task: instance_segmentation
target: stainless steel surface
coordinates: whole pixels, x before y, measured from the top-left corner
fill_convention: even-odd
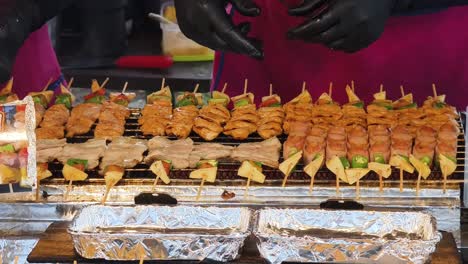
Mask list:
[[[260,211],[258,224],[254,232],[259,239],[258,245],[261,255],[271,263],[276,264],[284,261],[305,262],[361,262],[386,263],[390,260],[394,263],[425,263],[431,253],[435,251],[436,244],[440,241],[441,235],[437,230],[435,220],[430,215],[421,213],[395,212],[347,211],[334,211],[299,209],[265,209]]]
[[[157,206],[112,207],[105,206],[91,206],[83,209],[73,222],[69,229],[76,251],[85,258],[92,259],[121,260],[139,260],[143,257],[148,260],[199,260],[210,259],[218,261],[227,261],[235,259],[246,238],[250,232],[249,228],[251,212],[246,208],[229,208],[177,206],[178,207]]]

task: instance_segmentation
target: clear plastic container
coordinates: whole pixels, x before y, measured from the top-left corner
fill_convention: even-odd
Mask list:
[[[176,56],[197,56],[214,55],[214,51],[195,42],[187,38],[181,31],[179,27],[176,23],[172,24],[167,24],[161,23],[160,25],[163,33],[162,40],[162,50],[165,55]],[[175,9],[173,1],[161,1],[161,15],[167,18],[172,21],[176,22],[175,15]]]

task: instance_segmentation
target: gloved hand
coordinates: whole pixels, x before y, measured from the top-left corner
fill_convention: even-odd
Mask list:
[[[334,0],[330,1],[324,0],[306,0],[299,6],[289,10],[289,14],[295,16],[310,16],[307,21],[288,32],[288,38],[293,39],[298,39],[313,43],[321,43],[334,50],[341,50],[350,53],[355,52],[367,47],[379,38],[383,31],[387,20],[391,14],[395,4],[395,0]]]
[[[175,0],[175,4],[178,23],[183,33],[188,37],[200,44],[215,50],[230,51],[260,59],[264,56],[260,44],[257,40],[246,37],[251,27],[249,23],[244,23],[237,26],[233,24],[232,20],[226,12],[226,5],[231,3],[237,12],[245,16],[253,17],[260,15],[260,9],[250,0]]]
[[[50,19],[59,13],[63,9],[75,0],[2,0],[0,6],[0,83],[6,82],[10,77],[12,67],[19,49],[30,34],[41,27]]]

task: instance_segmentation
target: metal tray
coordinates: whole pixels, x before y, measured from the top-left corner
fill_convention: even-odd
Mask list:
[[[384,212],[362,211],[337,211],[298,209],[264,209],[259,212],[258,222],[254,232],[258,239],[257,245],[261,255],[271,263],[275,264],[285,262],[347,262],[370,263],[424,263],[435,250],[441,236],[436,227],[436,220],[428,214],[412,212]]]
[[[237,258],[245,239],[250,233],[249,227],[251,215],[251,211],[246,208],[228,208],[177,206],[173,207],[165,206],[139,206],[123,207],[101,206],[90,206],[85,208],[77,216],[68,230],[72,237],[75,249],[82,257],[90,259],[123,260],[138,260],[142,258],[148,260],[200,260],[209,259],[217,261],[229,261]]]

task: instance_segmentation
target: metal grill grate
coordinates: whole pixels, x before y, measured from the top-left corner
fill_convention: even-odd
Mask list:
[[[216,185],[234,185],[245,184],[245,180],[238,177],[236,173],[241,163],[231,160],[220,160]],[[140,183],[149,182],[155,177],[149,169],[148,165],[141,163],[134,168],[127,169],[122,181],[123,184],[128,183]],[[456,172],[448,179],[453,183],[463,182],[464,176],[465,152],[465,148],[464,127],[460,117],[458,120],[461,128],[461,132],[458,138],[458,143],[457,160],[458,166]],[[128,137],[144,139],[151,139],[153,136],[144,136],[141,131],[138,124],[138,119],[140,116],[140,109],[131,109],[131,114],[126,123],[124,136]],[[172,170],[170,176],[173,184],[178,184],[189,185],[198,184],[198,181],[189,180],[188,176],[193,169]],[[258,134],[253,134],[246,140],[238,141],[222,134],[211,143],[221,143],[225,145],[237,146],[241,143],[254,142],[259,142],[263,140]],[[52,172],[53,176],[42,181],[43,183],[66,184],[61,172],[63,166],[57,162],[49,163],[49,170]],[[267,178],[265,185],[276,185],[281,182],[284,176],[279,170],[265,167],[263,171]],[[311,178],[303,172],[303,165],[299,164],[296,171],[289,178],[287,183],[294,184],[308,184]],[[334,184],[336,176],[324,167],[316,174],[315,181],[318,184]],[[67,138],[67,143],[81,143],[93,138],[95,125],[89,133],[71,138]],[[103,178],[96,169],[88,172],[89,176],[88,180],[78,184],[99,183],[103,183]],[[434,169],[429,177],[425,182],[427,184],[436,184],[441,182],[442,176],[440,170]],[[378,175],[371,171],[361,182],[371,185],[378,183],[379,179]],[[417,178],[417,173],[411,174],[404,172],[404,178],[407,183],[416,182]],[[392,175],[384,182],[399,182],[399,171],[394,169]],[[206,142],[199,136],[192,132],[190,138],[196,143],[201,143]],[[287,135],[280,135],[279,140],[283,143],[286,139]],[[171,139],[177,139],[174,137],[168,137]]]

